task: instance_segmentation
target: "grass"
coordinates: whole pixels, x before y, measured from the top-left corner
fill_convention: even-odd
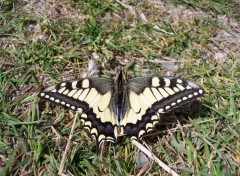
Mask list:
[[[183,4],[189,7],[203,10],[209,12],[210,10],[213,14],[214,13],[225,15],[231,15],[233,19],[234,18],[235,18],[239,20],[239,4],[237,1],[231,0],[211,0],[207,1],[203,0],[204,1],[194,0],[174,0],[170,1],[172,2],[176,5]]]
[[[240,159],[240,143],[239,138],[240,130],[240,86],[239,49],[240,44],[236,39],[240,34],[236,32],[237,26],[227,25],[217,19],[218,15],[226,14],[229,21],[237,20],[239,15],[235,8],[239,3],[232,1],[225,2],[221,1],[181,1],[181,5],[175,6],[168,2],[159,5],[146,1],[130,1],[128,5],[109,0],[104,2],[91,0],[85,1],[74,1],[66,0],[51,4],[46,2],[30,4],[12,1],[5,1],[0,4],[0,63],[0,171],[1,175],[56,175],[58,170],[70,131],[74,114],[68,111],[41,101],[37,97],[38,92],[43,88],[63,80],[79,78],[81,74],[86,73],[89,58],[94,59],[100,69],[100,76],[113,77],[116,67],[129,65],[127,74],[133,76],[152,74],[164,75],[169,74],[184,77],[195,81],[202,85],[207,92],[201,101],[166,114],[154,133],[143,139],[158,157],[181,175],[237,175]],[[136,175],[143,171],[143,175],[168,175],[156,164],[151,162],[147,169],[136,167],[136,161],[137,149],[127,140],[120,140],[117,145],[108,144],[104,150],[102,160],[97,154],[94,140],[82,127],[78,119],[64,171],[76,175]],[[167,69],[163,63],[172,63],[173,69]]]

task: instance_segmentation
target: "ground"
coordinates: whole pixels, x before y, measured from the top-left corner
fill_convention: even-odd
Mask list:
[[[205,96],[201,99],[177,110],[164,115],[153,133],[149,134],[143,139],[155,155],[180,175],[237,175],[240,162],[240,105],[240,66],[240,3],[236,1],[213,0],[209,1],[185,0],[159,1],[161,0],[128,1],[108,0],[103,2],[94,0],[78,1],[67,0],[55,1],[46,0],[34,1],[27,0],[9,1],[0,2],[0,27],[0,97],[0,174],[5,175],[57,175],[73,121],[74,113],[41,101],[37,96],[41,89],[64,80],[80,78],[88,74],[89,60],[93,60],[97,66],[97,75],[107,77],[114,78],[117,66],[127,68],[128,77],[151,75],[167,75],[183,77],[194,81],[201,85],[206,91]],[[95,140],[81,127],[81,121],[77,120],[70,147],[64,167],[64,174],[69,175],[166,175],[169,174],[155,163],[146,159],[146,164],[141,167],[136,166],[139,160],[138,150],[127,140],[123,139],[116,145],[107,144],[101,154],[97,154]]]

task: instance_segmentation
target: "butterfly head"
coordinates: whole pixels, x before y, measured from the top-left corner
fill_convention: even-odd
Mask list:
[[[124,73],[124,69],[122,67],[118,67],[120,68],[117,68],[117,74],[115,79],[115,83],[116,82],[122,83],[125,82],[126,79],[126,75]]]

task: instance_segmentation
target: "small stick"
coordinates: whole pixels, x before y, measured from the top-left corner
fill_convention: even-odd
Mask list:
[[[150,151],[144,146],[138,142],[139,141],[132,139],[134,140],[131,140],[132,143],[143,152],[150,158],[158,163],[160,167],[161,167],[170,174],[172,174],[174,176],[180,176],[177,173],[164,163],[159,159]]]
[[[76,112],[73,123],[71,129],[67,144],[62,158],[58,173],[58,175],[62,175],[63,173],[62,174],[65,165],[67,154],[68,150],[69,151],[71,140],[72,139],[75,126],[77,118],[79,113],[82,113],[80,112]]]

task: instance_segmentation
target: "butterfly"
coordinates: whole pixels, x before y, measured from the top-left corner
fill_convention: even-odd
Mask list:
[[[125,135],[133,139],[140,139],[146,133],[153,130],[154,126],[159,121],[161,113],[166,113],[201,96],[205,93],[204,89],[196,83],[183,78],[171,77],[149,76],[132,78],[127,80],[125,75],[122,70],[119,70],[115,80],[101,77],[90,77],[73,80],[65,81],[49,87],[39,93],[39,97],[48,101],[54,104],[59,105],[68,109],[81,112],[79,119],[80,118],[85,129],[87,129],[96,139],[97,146],[101,145],[103,142],[108,141],[116,143],[119,136]]]

